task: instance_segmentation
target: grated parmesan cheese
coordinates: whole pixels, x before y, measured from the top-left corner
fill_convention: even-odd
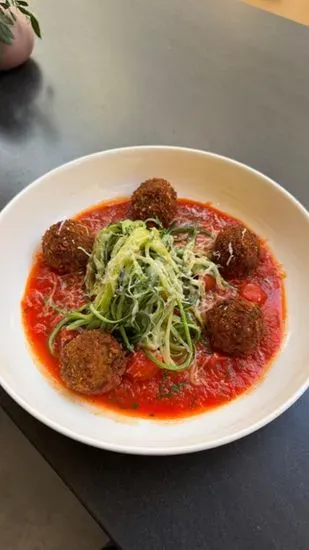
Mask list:
[[[234,256],[233,248],[231,242],[229,242],[228,249],[230,255],[226,263],[226,266],[230,266],[229,265],[232,260]]]

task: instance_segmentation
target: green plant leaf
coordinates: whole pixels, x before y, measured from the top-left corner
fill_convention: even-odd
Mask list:
[[[10,45],[12,44],[14,40],[14,36],[9,26],[8,26],[0,21],[0,41],[8,45]]]
[[[24,8],[26,7],[18,6],[18,10],[25,15],[30,18],[31,14],[31,13],[28,9]]]
[[[28,17],[29,17],[33,30],[38,37],[41,38],[41,32],[39,23],[36,17],[27,9],[21,6],[18,6],[19,11]]]
[[[8,10],[3,10],[3,9],[0,5],[0,21],[4,24],[9,25],[7,26],[12,26],[16,20],[16,18],[14,14]]]
[[[14,23],[14,21],[15,23],[17,19],[15,13],[11,11],[10,12],[10,16],[13,21],[13,25]]]
[[[30,19],[32,27],[35,33],[38,38],[42,38],[41,33],[41,31],[39,23],[36,17],[32,14],[31,13]]]
[[[23,0],[17,0],[16,4],[18,8],[20,6],[28,7],[28,2]]]

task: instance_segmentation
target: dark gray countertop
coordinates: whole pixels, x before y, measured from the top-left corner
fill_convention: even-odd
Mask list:
[[[308,207],[309,201],[309,29],[230,0],[148,0],[73,0],[46,2],[32,0],[32,4],[42,22],[45,40],[37,45],[34,60],[19,70],[0,76],[0,206],[4,206],[18,191],[49,169],[81,155],[111,147],[136,144],[171,144],[195,147],[225,154],[259,169],[286,187]],[[156,458],[122,456],[85,447],[51,431],[24,412],[1,389],[0,400],[3,407],[99,522],[125,550],[205,549],[214,550],[307,550],[309,543],[309,462],[308,393],[291,409],[276,421],[256,434],[229,446],[191,456]]]

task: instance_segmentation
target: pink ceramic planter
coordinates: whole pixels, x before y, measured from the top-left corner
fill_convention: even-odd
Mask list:
[[[15,38],[12,45],[0,44],[0,70],[7,70],[15,68],[27,61],[31,55],[34,45],[34,33],[32,29],[30,21],[22,14],[18,10],[14,10],[17,19],[13,27],[11,28]]]

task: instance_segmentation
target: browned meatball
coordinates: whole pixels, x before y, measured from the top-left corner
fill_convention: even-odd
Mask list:
[[[102,332],[99,330],[90,330],[81,333],[65,345],[61,351],[60,358],[61,367],[60,372],[62,380],[69,389],[82,394],[92,395],[105,393],[119,385],[121,381],[121,377],[125,370],[127,361],[123,348],[111,334]]]
[[[45,233],[42,240],[42,247],[44,259],[47,264],[61,274],[71,273],[86,267],[88,259],[87,253],[91,253],[94,241],[94,235],[89,231],[88,227],[77,221],[71,220],[66,220],[52,225]]]
[[[264,319],[261,309],[257,305],[242,299],[234,298],[217,304],[206,313],[206,329],[209,337],[210,343],[213,349],[233,356],[245,355],[255,350],[261,342],[264,330]]]
[[[218,266],[223,277],[227,279],[238,278],[244,277],[254,270],[258,265],[260,250],[260,245],[257,236],[245,227],[241,225],[235,225],[231,226],[227,226],[219,232],[216,238],[212,252],[212,259]]]
[[[132,195],[132,215],[133,219],[138,219],[145,220],[148,218],[158,218],[166,228],[173,220],[177,211],[177,195],[171,184],[166,180],[157,178],[153,178],[146,181],[141,184]]]

